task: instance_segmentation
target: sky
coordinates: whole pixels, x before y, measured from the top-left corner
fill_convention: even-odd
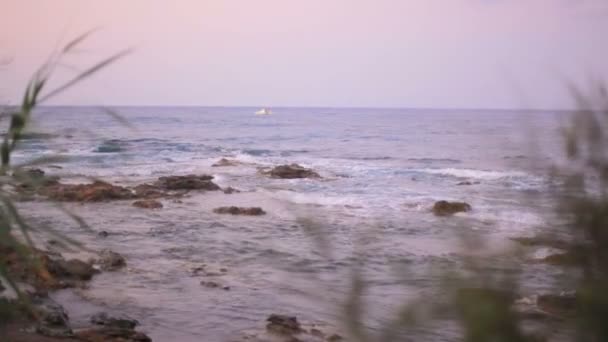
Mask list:
[[[591,81],[608,80],[608,1],[604,0],[193,0],[162,1],[158,0],[1,0],[0,5],[0,86],[0,103],[17,103],[32,72],[63,44],[88,29],[99,28],[84,44],[64,58],[53,79],[55,85],[107,56],[125,48],[134,47],[133,53],[54,99],[49,104],[73,105],[272,106],[475,108],[569,108],[573,105],[565,86],[569,81],[585,88]]]

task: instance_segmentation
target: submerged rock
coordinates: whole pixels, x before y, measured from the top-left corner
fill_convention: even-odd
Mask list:
[[[467,212],[473,209],[468,203],[462,202],[450,202],[443,200],[436,202],[433,207],[432,210],[433,213],[438,216],[447,216],[452,215],[459,212]]]
[[[238,162],[240,161],[232,160],[230,160],[226,158],[221,158],[220,160],[210,166],[215,167],[224,167],[237,166],[242,163]]]
[[[559,253],[551,254],[541,259],[540,261],[551,265],[562,266],[574,266],[582,264],[584,260],[583,261],[584,255],[571,250],[563,253]]]
[[[90,322],[97,325],[101,325],[109,327],[128,329],[134,329],[139,323],[138,321],[129,317],[125,316],[109,316],[106,312],[102,312],[94,315],[90,318]]]
[[[126,266],[126,262],[124,257],[117,253],[110,250],[103,250],[100,254],[100,258],[98,262],[100,266],[103,270],[110,271],[116,270]]]
[[[241,191],[232,187],[228,187],[226,188],[222,191],[226,194],[240,193]]]
[[[118,200],[131,199],[135,197],[132,191],[124,187],[114,185],[101,181],[96,181],[89,184],[64,184],[58,183],[45,187],[41,190],[41,194],[45,195],[52,199],[60,201],[95,202],[113,200]]]
[[[213,213],[223,214],[240,215],[257,216],[267,214],[264,210],[259,207],[242,207],[230,206],[228,207],[220,207],[213,209]]]
[[[554,238],[548,237],[537,236],[533,237],[511,237],[510,240],[514,241],[524,246],[533,247],[545,246],[560,249],[569,249],[573,244],[569,242],[560,240]]]
[[[269,171],[265,172],[268,175],[273,178],[291,179],[306,178],[321,178],[319,174],[311,169],[303,167],[297,164],[292,164],[288,165],[280,165],[275,167]]]
[[[301,333],[302,329],[300,324],[295,316],[291,316],[275,314],[271,314],[267,319],[268,323],[266,327],[268,331],[278,334],[285,335],[291,335]]]
[[[157,186],[165,190],[203,190],[212,191],[221,190],[221,188],[216,184],[212,182],[213,176],[207,175],[188,175],[184,176],[176,176],[160,177],[156,183]]]
[[[163,208],[163,206],[161,202],[155,200],[147,199],[148,200],[143,200],[135,201],[132,205],[135,207],[149,209],[158,209]]]

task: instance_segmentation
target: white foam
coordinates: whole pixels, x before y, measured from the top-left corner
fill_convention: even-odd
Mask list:
[[[452,168],[430,169],[426,168],[424,169],[412,169],[412,171],[431,174],[451,176],[461,178],[466,178],[483,180],[487,181],[514,178],[532,177],[528,174],[520,171],[498,171],[486,170],[466,169]]]

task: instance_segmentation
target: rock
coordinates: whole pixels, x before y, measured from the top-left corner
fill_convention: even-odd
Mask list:
[[[325,335],[321,330],[314,328],[312,328],[309,333],[310,333],[310,335],[322,338],[326,336]]]
[[[541,259],[540,261],[551,265],[560,266],[574,266],[579,265],[583,263],[583,254],[577,253],[573,251],[566,251],[568,252],[561,253],[551,254]]]
[[[84,329],[75,332],[75,336],[80,340],[90,342],[152,342],[151,338],[140,332],[130,329],[102,326],[104,327],[99,327]]]
[[[433,213],[438,216],[447,216],[452,215],[459,212],[469,212],[472,208],[468,203],[462,202],[450,202],[442,200],[441,201],[437,201],[434,205],[432,209]]]
[[[241,191],[236,189],[232,187],[228,187],[223,190],[223,191],[225,194],[240,193]]]
[[[553,294],[549,294],[539,295],[537,299],[537,304],[538,308],[548,313],[561,317],[571,316],[575,314],[577,309],[578,304],[577,299],[576,293],[570,292],[571,293],[565,292],[558,295]]]
[[[473,185],[473,183],[469,181],[462,181],[456,184],[458,186],[466,186]]]
[[[210,166],[215,167],[226,167],[237,166],[241,163],[235,160],[230,160],[225,158],[221,158],[220,160]]]
[[[52,199],[60,201],[94,202],[113,200],[120,200],[131,199],[135,197],[132,191],[124,187],[114,185],[101,181],[96,181],[89,184],[64,184],[58,183],[42,188],[40,192]]]
[[[201,285],[206,287],[209,288],[220,288],[226,291],[229,291],[231,287],[227,286],[222,286],[218,283],[213,281],[201,281]]]
[[[90,280],[94,274],[99,272],[89,264],[83,261],[76,259],[67,260],[60,259],[52,262],[47,265],[50,273],[58,277],[63,278],[73,278],[81,280]]]
[[[266,172],[270,177],[275,178],[287,179],[310,178],[321,178],[320,175],[311,169],[305,168],[297,164],[292,164],[288,165],[280,165],[275,167],[269,171]]]
[[[203,190],[212,191],[221,190],[221,188],[216,184],[212,182],[213,176],[205,175],[188,175],[184,176],[178,176],[160,177],[156,183],[157,186],[165,190]]]
[[[136,320],[125,316],[109,316],[106,312],[102,312],[94,315],[90,318],[90,322],[97,325],[101,325],[109,327],[128,329],[134,329],[140,323]]]
[[[126,262],[124,257],[117,253],[110,250],[103,250],[100,254],[100,258],[98,262],[103,270],[110,271],[116,270],[125,266],[126,266]]]
[[[302,329],[300,324],[295,316],[291,316],[272,314],[267,318],[267,322],[269,322],[266,327],[269,332],[271,332],[283,335],[291,335],[301,333]]]
[[[107,231],[103,230],[99,232],[96,234],[100,237],[103,237],[104,238],[109,236],[109,233]]]
[[[343,338],[343,337],[337,334],[334,334],[327,338],[327,341],[330,342],[336,342],[345,340]]]
[[[141,184],[134,187],[133,186],[133,191],[136,197],[139,198],[152,199],[161,197],[165,195],[165,193],[157,186],[149,184]]]
[[[213,209],[213,213],[223,214],[240,215],[257,216],[264,215],[267,213],[259,207],[241,207],[231,206],[229,207],[220,207]]]
[[[73,336],[72,328],[70,328],[68,316],[63,307],[49,298],[34,297],[32,301],[32,308],[38,320],[36,327],[36,332],[43,335],[51,337],[68,337]]]
[[[568,249],[574,245],[569,242],[556,239],[548,237],[537,236],[535,237],[511,237],[510,240],[514,241],[524,246],[533,247],[543,246],[555,248],[560,249]]]
[[[134,207],[150,209],[158,209],[163,208],[163,206],[161,202],[154,200],[148,199],[146,200],[142,200],[136,201],[132,204]]]

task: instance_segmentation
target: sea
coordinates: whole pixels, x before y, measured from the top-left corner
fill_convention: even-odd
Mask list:
[[[127,186],[153,181],[165,175],[210,174],[218,185],[238,189],[240,193],[192,192],[180,200],[162,199],[162,210],[137,209],[128,201],[59,205],[41,199],[18,203],[32,225],[46,226],[84,243],[87,250],[111,249],[125,256],[128,266],[122,271],[100,273],[85,288],[61,291],[53,295],[69,312],[74,326],[85,325],[91,314],[101,311],[132,316],[155,341],[235,341],[263,330],[270,313],[296,316],[298,320],[347,336],[346,316],[353,315],[352,297],[358,295],[364,303],[361,324],[372,333],[378,333],[407,303],[429,303],[444,283],[447,272],[466,271],[466,257],[488,253],[498,260],[494,269],[511,275],[518,265],[504,264],[498,255],[513,248],[512,237],[529,236],[550,228],[555,205],[550,194],[550,167],[564,162],[561,129],[569,116],[566,112],[463,109],[323,108],[271,108],[272,115],[255,115],[257,107],[40,107],[33,115],[28,134],[12,157],[15,165],[48,157],[48,163],[35,166],[65,182],[80,183],[98,179]],[[561,271],[538,263],[532,263],[518,274],[525,294],[548,292]],[[272,179],[260,173],[260,169],[293,162],[319,172],[321,179]],[[448,217],[436,217],[430,210],[437,200],[465,201],[473,210]],[[261,207],[268,214],[254,217],[222,215],[212,212],[219,206]],[[425,340],[454,341],[459,327],[419,329]],[[222,157],[241,163],[231,167],[211,167]],[[82,228],[65,211],[80,215],[90,228]],[[214,281],[230,289],[203,287],[200,281]],[[88,252],[72,248],[64,253],[80,254]],[[352,285],[359,282],[365,285],[362,290]]]

